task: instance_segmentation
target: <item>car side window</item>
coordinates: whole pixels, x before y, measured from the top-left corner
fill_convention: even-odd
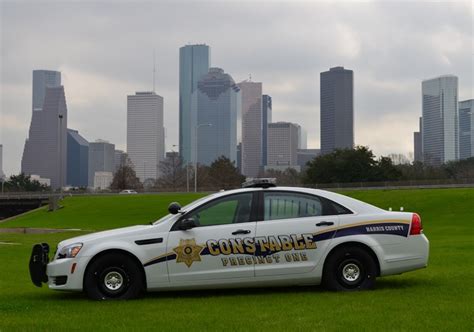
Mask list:
[[[227,224],[249,222],[251,213],[253,193],[243,193],[221,198],[213,201],[191,212],[186,218],[193,218],[198,226],[206,226]]]
[[[324,215],[324,207],[323,202],[319,197],[295,193],[275,192],[264,192],[264,220],[270,220],[294,218],[300,218],[312,216],[320,216]]]

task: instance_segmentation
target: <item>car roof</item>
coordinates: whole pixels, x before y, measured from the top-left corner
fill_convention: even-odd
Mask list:
[[[384,211],[384,210],[366,203],[341,194],[329,191],[318,189],[299,187],[295,187],[275,186],[277,187],[263,188],[243,188],[217,192],[196,201],[196,204],[191,203],[187,207],[188,209],[192,209],[198,205],[200,205],[217,198],[240,193],[251,192],[257,192],[261,191],[266,192],[290,192],[306,194],[319,196],[335,202],[349,209],[355,213],[379,213]]]

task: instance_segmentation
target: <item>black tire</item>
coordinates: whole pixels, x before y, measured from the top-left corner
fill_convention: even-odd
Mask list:
[[[130,299],[139,297],[144,289],[144,285],[142,271],[135,261],[131,257],[124,254],[114,253],[109,253],[97,258],[87,267],[84,278],[84,291],[89,298],[96,300],[119,299]]]
[[[327,289],[335,291],[352,291],[374,289],[377,273],[377,266],[371,254],[363,248],[356,246],[347,246],[338,248],[328,257],[325,264],[322,283]]]

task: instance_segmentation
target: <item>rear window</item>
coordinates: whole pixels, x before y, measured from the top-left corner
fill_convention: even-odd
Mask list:
[[[290,219],[295,218],[303,218],[313,216],[335,215],[346,214],[350,214],[353,212],[339,204],[325,198],[313,195],[290,192],[277,192],[271,191],[264,193],[264,220]]]

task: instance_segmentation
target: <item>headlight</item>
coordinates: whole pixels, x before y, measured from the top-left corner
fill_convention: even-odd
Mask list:
[[[77,255],[80,251],[83,245],[82,243],[75,243],[61,248],[57,256],[57,259],[69,258],[73,258],[77,256]]]

